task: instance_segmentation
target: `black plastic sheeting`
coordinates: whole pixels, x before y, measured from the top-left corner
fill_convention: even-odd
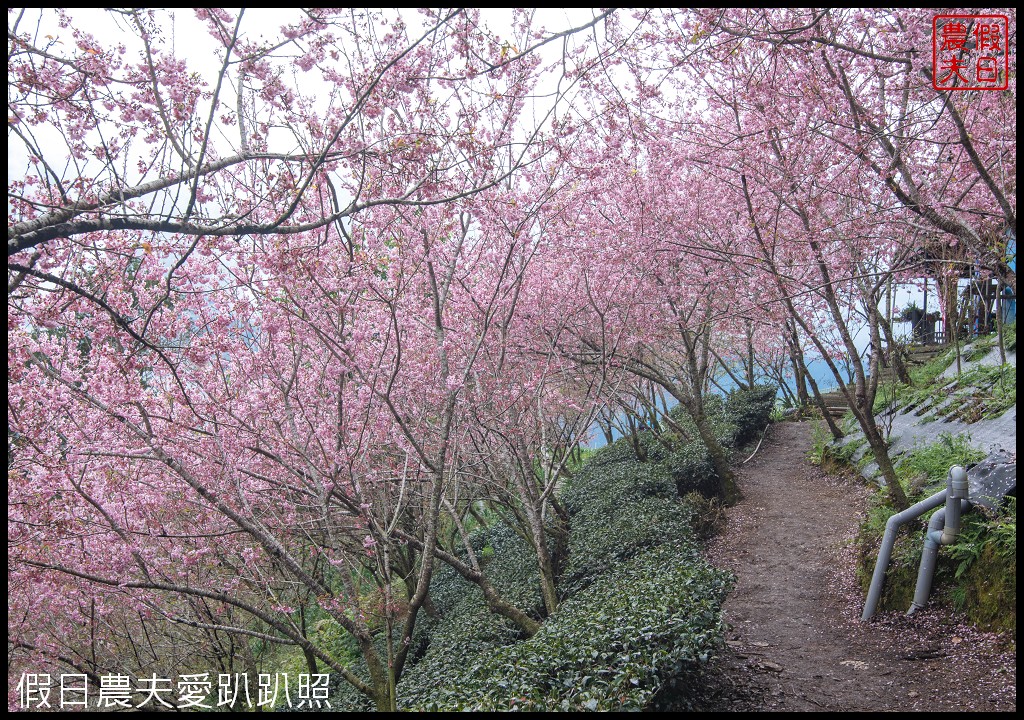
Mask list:
[[[968,470],[968,498],[971,503],[991,509],[996,509],[1007,495],[1016,495],[1016,461],[1012,460],[1006,451],[1000,451],[991,455]]]

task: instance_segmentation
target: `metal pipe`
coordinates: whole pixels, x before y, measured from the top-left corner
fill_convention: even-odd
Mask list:
[[[929,522],[924,543],[914,598],[906,614],[911,615],[925,606],[930,595],[937,559],[938,548],[942,545],[949,545],[956,542],[961,526],[961,515],[970,508],[971,504],[968,500],[968,483],[966,470],[960,466],[954,466],[950,470],[947,480],[948,493],[945,507],[934,513]]]
[[[918,610],[924,607],[929,597],[937,561],[937,554],[939,547],[943,544],[952,544],[941,542],[945,533],[942,527],[947,526],[947,506],[935,512],[929,522],[924,543],[914,597],[911,606],[907,611],[907,615],[912,615]],[[962,513],[967,511],[971,506],[967,500],[960,500],[957,512]]]
[[[908,522],[933,509],[942,505],[946,500],[949,490],[945,489],[939,492],[901,512],[893,515],[888,519],[873,574],[862,616],[862,621],[867,621],[875,614],[881,594],[886,572],[899,528]]]
[[[961,501],[966,501],[968,496],[968,482],[966,470],[960,466],[953,466],[948,473],[947,486],[949,493],[946,503],[945,523],[940,542],[944,545],[953,544],[958,537],[961,525]]]

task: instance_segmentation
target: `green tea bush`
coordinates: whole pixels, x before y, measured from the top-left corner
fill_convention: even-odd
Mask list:
[[[675,485],[662,469],[649,464],[618,465],[614,469],[596,468],[565,497],[565,504],[571,516],[570,556],[559,588],[563,596],[577,592],[614,569],[614,565],[639,552],[690,533],[688,508],[678,501]]]
[[[562,504],[572,516],[582,513],[600,514],[604,510],[609,510],[613,504],[645,497],[675,498],[674,486],[671,478],[652,464],[636,462],[635,458],[629,461],[612,463],[595,462],[588,466],[568,485],[561,497]]]
[[[667,678],[677,673],[688,663],[704,662],[721,641],[720,606],[729,587],[730,577],[706,565],[691,542],[679,541],[659,545],[628,560],[571,599],[529,640],[483,652],[445,669],[434,679],[440,684],[426,694],[405,696],[406,708],[436,711],[483,710],[579,711],[584,710],[643,710]]]
[[[431,583],[430,598],[437,615],[432,617],[422,610],[412,640],[408,668],[399,683],[399,697],[425,697],[436,691],[438,684],[451,675],[454,660],[486,655],[495,649],[522,640],[521,630],[510,621],[490,612],[478,587],[464,579],[448,566],[439,562]],[[493,547],[494,553],[486,568],[488,578],[506,600],[537,616],[542,605],[535,555],[526,542],[507,526],[499,523],[471,534],[470,543],[478,553],[485,547]],[[370,702],[347,683],[341,681],[336,688],[332,686],[330,698],[335,709],[348,712],[367,712],[373,709]],[[365,663],[360,658],[351,664],[354,671],[366,679]],[[385,656],[385,634],[377,636],[378,651]]]
[[[431,585],[432,596],[440,614],[439,619],[429,619],[417,629],[414,639],[417,653],[399,684],[399,697],[403,703],[414,704],[441,701],[465,664],[488,656],[496,650],[513,644],[520,640],[520,631],[511,621],[493,614],[487,609],[481,591],[446,567],[440,567]],[[528,583],[523,582],[523,590],[528,591]]]
[[[710,507],[701,495],[680,496],[695,491],[714,496],[718,482],[706,451],[698,440],[682,443],[677,436],[671,449],[647,430],[637,434],[648,461],[640,462],[628,437],[592,453],[560,492],[560,501],[569,515],[569,553],[558,582],[560,606],[529,639],[509,621],[488,612],[480,590],[443,565],[438,567],[431,585],[431,598],[438,614],[418,624],[408,666],[398,688],[400,708],[416,710],[519,710],[554,711],[646,709],[669,679],[691,676],[680,671],[700,665],[722,642],[721,606],[732,576],[711,567],[701,555],[699,535],[694,532],[695,517]],[[540,619],[542,607],[535,554],[529,544],[507,527],[499,523],[475,532],[471,540],[476,549],[493,548],[486,574],[505,599]],[[721,442],[728,447],[760,432],[774,405],[774,391],[759,389],[708,403],[708,419]],[[672,411],[680,425],[698,437],[690,419],[678,408]],[[357,702],[342,709],[359,709]]]
[[[709,396],[704,407],[712,429],[722,446],[726,448],[735,448],[752,441],[764,428],[770,419],[775,405],[775,387],[756,385],[753,389],[733,391],[725,400],[718,396]],[[678,423],[691,430],[692,440],[679,445],[657,462],[672,479],[680,497],[692,492],[697,492],[709,497],[717,495],[720,485],[718,477],[705,446],[699,439],[692,421],[679,405],[670,412]]]
[[[728,397],[725,404],[725,412],[731,422],[736,425],[735,445],[742,445],[752,441],[764,428],[769,421],[775,406],[776,396],[776,387],[764,385],[757,385],[750,389],[733,391]]]
[[[635,461],[636,459],[632,449],[625,438],[620,438],[612,443],[603,447],[598,449],[590,458],[586,467],[609,465],[619,462]]]
[[[600,449],[594,453],[590,460],[589,465],[607,465],[622,462],[637,462],[636,454],[630,439],[624,437],[618,439],[611,444]],[[648,432],[640,432],[640,442],[644,448],[649,448],[654,437]]]
[[[698,492],[709,497],[716,495],[718,491],[719,483],[718,477],[706,448],[700,442],[691,442],[682,446],[669,455],[660,465],[673,480],[679,497],[691,492]]]
[[[602,463],[604,452],[619,452],[614,446],[596,454],[563,493],[562,501],[570,515],[570,555],[559,585],[562,604],[534,637],[523,640],[514,625],[488,613],[478,590],[443,568],[432,583],[432,597],[443,618],[431,623],[429,645],[419,661],[407,671],[399,688],[404,708],[436,710],[531,710],[642,709],[663,683],[685,663],[699,662],[714,650],[721,637],[720,606],[731,579],[707,565],[691,529],[692,507],[679,499],[675,481],[659,463],[640,463],[625,457]],[[522,607],[540,607],[535,559],[526,544],[508,530],[495,525],[486,541],[496,549],[487,574],[503,593]],[[502,556],[505,566],[493,568]]]

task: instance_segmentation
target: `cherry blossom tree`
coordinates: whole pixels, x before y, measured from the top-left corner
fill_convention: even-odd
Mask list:
[[[964,136],[964,115],[946,95],[936,99],[927,68],[911,68],[924,49],[921,17],[882,13],[846,18],[830,13],[754,11],[669,14],[662,18],[663,38],[676,38],[656,56],[666,60],[661,69],[638,53],[632,63],[638,82],[649,84],[660,76],[677,97],[699,97],[696,111],[674,113],[678,142],[696,148],[689,158],[723,179],[722,196],[747,212],[734,217],[753,233],[735,237],[733,258],[756,258],[775,296],[825,360],[849,359],[854,378],[848,383],[836,365],[832,371],[868,438],[897,507],[905,504],[872,413],[884,338],[892,346],[892,330],[878,308],[886,285],[909,270],[925,237],[935,228],[972,247],[978,263],[1012,283],[1004,246],[986,244],[1004,228],[1015,229],[1010,189],[1015,180],[1003,161],[1015,148],[1001,124],[978,125],[976,137]],[[959,167],[977,178],[977,196],[965,197],[935,163],[934,148],[958,144],[965,160]],[[871,340],[863,354],[854,339],[857,314]],[[990,102],[1006,104],[1007,94],[992,93]],[[893,77],[903,82],[894,93]]]
[[[603,21],[553,34],[534,29],[529,13],[516,13],[504,40],[487,33],[472,12],[424,13],[416,20],[373,12],[306,12],[268,38],[241,13],[198,11],[215,49],[215,73],[191,67],[157,11],[111,11],[107,20],[124,35],[124,46],[102,43],[67,16],[10,12],[9,132],[27,155],[26,173],[9,185],[10,463],[9,535],[15,646],[59,662],[82,644],[59,630],[82,619],[83,598],[92,598],[103,618],[121,609],[193,628],[301,648],[310,666],[337,672],[381,709],[393,709],[418,612],[428,604],[441,514],[472,429],[465,405],[489,346],[512,317],[508,296],[523,278],[525,238],[508,228],[527,221],[505,211],[500,237],[473,217],[515,207],[514,173],[545,154],[540,138],[562,91],[532,108],[536,123],[519,123],[542,68],[538,48]],[[365,675],[315,640],[303,615],[309,604],[353,637],[366,664]],[[59,619],[51,626],[28,621],[47,610]],[[190,609],[189,600],[212,606],[213,617]],[[84,663],[94,675],[110,666]]]
[[[715,466],[725,498],[735,498],[731,468],[704,409],[717,373],[753,386],[758,359],[786,354],[799,370],[808,347],[827,361],[871,445],[896,506],[905,504],[872,409],[891,328],[879,306],[888,284],[916,273],[924,244],[986,270],[1016,288],[1005,246],[1015,231],[1015,66],[1006,92],[941,91],[931,86],[930,15],[918,11],[772,10],[595,12],[575,26],[543,31],[534,11],[515,11],[495,34],[477,11],[295,10],[265,21],[258,11],[199,10],[186,20],[160,10],[108,10],[103,15],[13,8],[9,13],[9,516],[10,672],[37,662],[98,676],[114,672],[148,673],[215,660],[227,667],[255,668],[257,645],[297,647],[309,668],[339,674],[381,710],[394,710],[418,617],[433,612],[429,587],[438,563],[447,563],[480,591],[490,609],[531,636],[557,607],[570,522],[556,494],[595,418],[624,403],[624,423],[672,424],[659,391],[683,405]],[[534,549],[543,608],[516,607],[496,589],[468,537],[487,509],[502,518]],[[359,649],[361,663],[336,656],[316,628],[323,621],[342,629]]]
[[[589,152],[600,171],[592,170],[591,182],[567,206],[550,230],[558,236],[566,260],[560,274],[573,276],[574,282],[560,281],[583,307],[561,351],[581,364],[633,377],[634,381],[657,384],[685,408],[709,454],[721,484],[721,494],[732,502],[737,497],[727,454],[714,433],[705,409],[705,399],[717,362],[713,350],[717,334],[729,320],[731,290],[726,278],[727,268],[701,236],[715,221],[707,216],[700,190],[695,190],[696,177],[672,164],[680,156],[654,132],[638,133],[636,125],[609,112]]]
[[[931,50],[934,12],[915,10],[836,10],[772,12],[758,10],[705,13],[700,22],[720,60],[744,43],[773,67],[779,87],[800,88],[803,100],[827,111],[814,130],[835,149],[870,173],[875,183],[925,227],[969,248],[970,261],[1015,288],[1015,276],[1007,250],[1008,233],[1015,236],[1015,92],[1015,9],[999,11],[1009,16],[1009,35],[999,43],[1010,63],[1007,91],[961,91],[937,89]]]

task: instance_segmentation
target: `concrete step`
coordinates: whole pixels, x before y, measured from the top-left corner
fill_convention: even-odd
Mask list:
[[[914,346],[907,348],[908,358],[908,362],[912,364],[924,364],[947,351],[950,345],[928,345],[926,346]]]

